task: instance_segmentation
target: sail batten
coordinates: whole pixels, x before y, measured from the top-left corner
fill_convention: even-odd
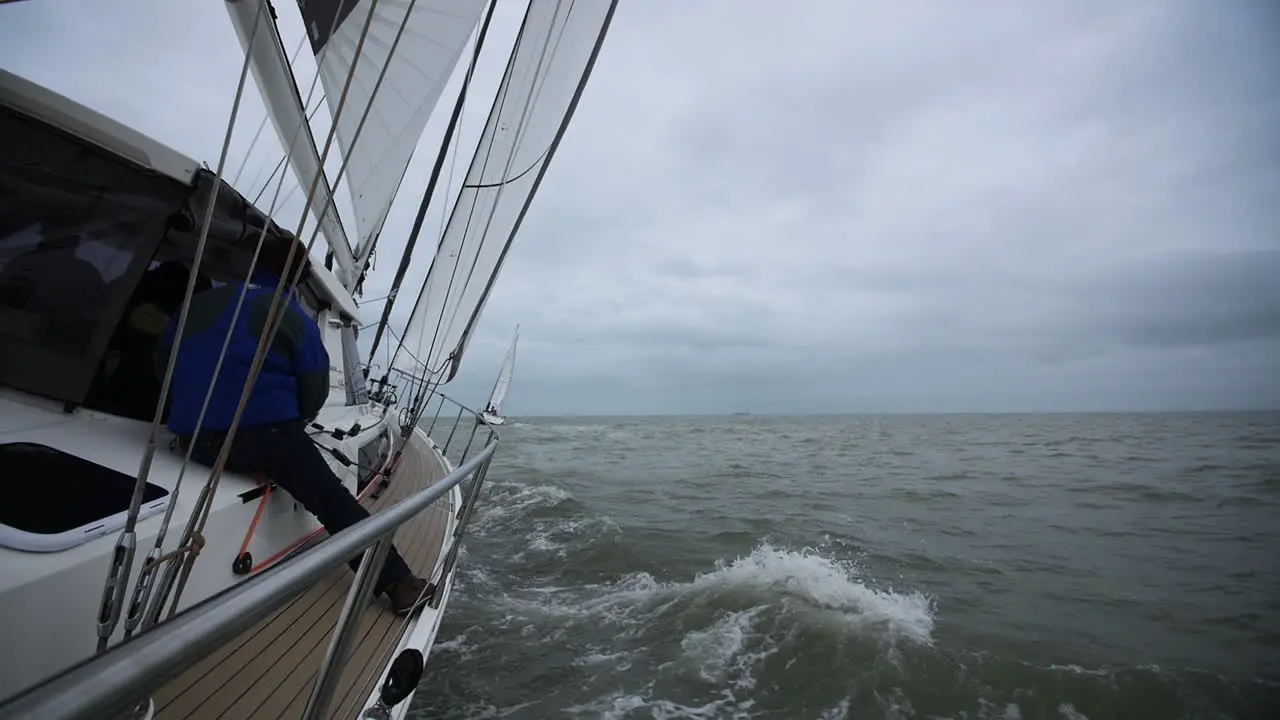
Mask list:
[[[398,369],[414,374],[431,373],[435,382],[449,382],[456,373],[468,341],[515,236],[569,122],[598,53],[616,5],[616,0],[531,0],[490,115],[393,362]]]
[[[415,148],[438,101],[480,19],[487,0],[380,0],[375,7],[372,0],[297,0],[318,62],[320,76],[332,108],[342,84],[355,64],[348,102],[369,110],[361,125],[363,113],[346,113],[338,117],[336,138],[347,162],[346,185],[351,194],[358,237],[353,253],[355,258],[368,259],[368,247],[382,227]],[[372,20],[357,63],[356,53],[363,22],[372,9]],[[360,267],[349,281],[354,288]],[[329,22],[332,32],[320,30]]]

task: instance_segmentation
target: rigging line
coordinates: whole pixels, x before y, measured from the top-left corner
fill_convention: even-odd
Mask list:
[[[480,30],[472,56],[445,132],[444,138],[434,164],[416,216],[391,285],[390,298],[383,310],[370,351],[371,356],[376,351],[389,320],[394,302],[405,277],[442,169],[444,160],[456,130],[478,59],[498,0],[490,0],[490,6]]]
[[[177,570],[176,566],[169,564],[165,569],[157,595],[147,610],[145,625],[149,626],[158,621],[166,597],[174,584]],[[267,222],[260,233],[254,259],[247,271],[250,277],[256,264],[256,254],[264,240],[267,230],[275,224],[270,218],[278,206],[278,202],[285,175],[281,173],[273,198],[271,207],[266,216]],[[189,519],[179,544],[182,547],[190,547],[194,553],[198,553],[200,549],[192,544],[192,538],[198,535],[197,522],[197,515],[194,510]],[[215,477],[212,472],[202,489],[195,506],[196,511],[207,501],[211,502],[213,491],[216,487]],[[305,120],[300,119],[288,148],[291,153],[302,133],[306,129]],[[175,496],[180,488],[183,475],[191,462],[191,453],[189,449],[180,468],[179,483],[175,488]],[[171,512],[166,512],[166,522],[162,527],[162,531],[167,528]],[[197,434],[202,425],[204,408],[197,424]],[[224,348],[219,361],[225,354],[226,339],[224,336]],[[208,396],[204,405],[207,409]],[[312,92],[316,86],[313,80]],[[177,353],[176,345],[172,353]],[[171,502],[171,508],[177,505]],[[287,162],[288,153],[284,158]]]
[[[312,80],[312,86],[308,94],[308,100],[303,103],[304,114],[321,72],[324,58],[328,58],[330,43],[326,42],[316,63],[316,74]],[[327,146],[326,154],[317,165],[316,177],[324,180],[326,192],[331,201],[336,190],[337,181],[330,185],[325,176],[325,165],[324,161],[327,157]],[[336,208],[334,207],[332,221],[342,232],[344,243],[348,252],[350,252],[350,243]],[[342,106],[345,102],[346,92],[350,85],[350,76],[344,86],[339,105],[331,119],[332,123],[336,126]],[[297,86],[296,78],[290,66],[287,78],[293,90],[295,99],[301,99],[301,94]],[[352,65],[358,64],[359,54],[363,46],[363,33],[361,39],[356,48],[353,56]],[[335,13],[334,20],[331,25],[330,38],[336,30],[341,14]],[[284,51],[283,40],[277,31],[276,37],[278,49],[283,57]],[[317,215],[317,222],[323,224],[328,213]],[[296,235],[300,239],[302,223],[300,221]],[[292,189],[283,202],[288,201],[292,196]],[[313,148],[315,147],[313,135],[310,139]],[[333,134],[334,128],[330,127],[330,138]],[[272,9],[274,23],[275,12],[273,7]],[[272,0],[263,0],[269,4]],[[373,0],[373,4],[377,5],[377,0]],[[310,124],[307,128],[310,136]],[[303,215],[308,211],[304,208]],[[313,184],[317,181],[313,177]],[[308,207],[311,199],[307,201]],[[371,17],[373,11],[371,7]],[[320,104],[316,108],[317,112]]]
[[[571,0],[569,7],[554,43],[544,44],[538,63],[534,71],[535,83],[531,86],[517,131],[517,137],[504,169],[504,176],[509,175],[511,167],[527,135],[529,117],[537,103],[546,84],[546,76],[541,73],[545,64],[550,65],[550,60],[556,56],[573,13],[575,2]],[[457,352],[463,347],[472,322],[469,318],[468,323],[459,339],[458,346],[452,351],[453,363],[449,379],[456,375],[460,362]],[[486,239],[499,201],[505,189],[505,184],[501,182],[482,237]],[[502,255],[490,275],[486,287],[481,296],[481,302],[472,313],[473,319],[478,311],[501,266]],[[473,258],[463,288],[471,286],[480,257],[479,250]],[[462,306],[458,302],[449,323],[450,328],[456,323],[457,315]],[[526,200],[526,208],[532,197],[531,193]],[[550,145],[545,152],[549,155],[551,151]],[[554,24],[547,29],[550,34]],[[557,14],[561,3],[557,3]]]
[[[388,375],[392,365],[394,359],[390,353],[390,344],[389,344],[383,348],[386,350],[387,361],[386,359],[387,365],[386,366],[388,372],[384,373],[384,379]],[[372,361],[376,351],[371,351],[369,356]]]
[[[224,438],[210,476],[208,501],[193,513],[198,519],[194,532],[201,533],[211,510],[212,496],[216,491],[249,397],[264,363],[266,356],[286,313],[290,311],[289,303],[293,298],[308,263],[300,262],[290,281],[281,278],[274,291],[272,301],[247,378],[229,428]],[[338,121],[345,106],[348,95],[379,0],[371,0],[369,12],[356,45],[352,63],[347,75],[319,161],[319,167],[323,168],[336,136]],[[293,264],[298,242],[323,175],[322,170],[316,172],[292,242],[284,264],[287,269]],[[196,554],[189,554],[185,557],[169,611],[170,617],[175,613],[195,560]],[[309,255],[321,228],[319,222],[304,252]],[[332,190],[326,187],[329,191],[329,203],[332,203]],[[282,295],[286,284],[289,288],[287,295]]]
[[[370,101],[366,105],[359,122],[357,126],[356,132],[339,169],[334,182],[335,187],[339,181],[340,182],[349,166],[355,144],[358,140],[363,129],[365,123],[372,109],[372,100],[378,89],[383,78],[390,64],[390,56],[386,65],[384,65],[378,81],[375,85],[373,93],[370,94]],[[397,42],[407,24],[412,7],[416,0],[411,0],[410,6],[403,19],[397,35]],[[331,208],[335,213],[337,210],[334,204],[336,200],[332,193],[331,193],[326,201],[326,214]],[[335,117],[330,138],[336,134],[337,122],[337,118]],[[347,86],[344,86],[344,98],[347,89],[354,75],[348,75]],[[314,235],[318,233],[320,229],[319,226],[313,232],[312,242],[314,242]],[[361,46],[358,46],[356,50],[358,60]],[[391,51],[394,54],[394,44]]]
[[[327,43],[322,49],[322,57],[316,62],[316,70],[311,80],[306,98],[303,102],[303,110],[310,106],[321,77],[320,66],[328,52],[329,47]],[[264,186],[255,196],[252,202],[256,205],[261,196],[268,186],[275,172],[281,171],[289,157],[301,131],[300,129],[295,135],[293,142],[286,150],[285,154],[272,172]],[[323,105],[326,97],[325,93],[321,92],[320,97],[315,106],[307,117],[307,121],[310,121]],[[336,30],[338,17],[335,15],[329,34]],[[292,196],[293,190],[292,188],[281,204],[286,203]],[[294,83],[295,93],[297,93],[296,81]]]
[[[420,366],[425,373],[429,375],[433,375],[439,371],[439,369],[433,371],[427,364],[412,352],[406,349],[402,350],[406,356],[413,361],[415,365]],[[416,380],[417,376],[415,375],[410,378]]]
[[[269,115],[265,113],[257,129],[241,163],[230,183],[234,186],[238,185],[241,176],[254,150],[269,119]],[[292,68],[306,41],[305,33],[289,60],[289,66]]]
[[[362,304],[369,305],[388,299],[391,295],[385,294],[369,299],[362,299]],[[360,326],[360,329],[363,330],[373,326],[375,322],[371,322]]]
[[[527,168],[516,175],[496,182],[467,185],[463,185],[463,189],[490,189],[495,188],[513,183],[521,179],[536,168],[549,154],[551,148],[550,144]]]
[[[459,98],[455,106],[455,113],[465,100],[472,75],[478,60],[490,20],[496,7],[496,0],[490,0],[489,10],[477,36],[476,45],[459,93]],[[367,256],[371,258],[379,236],[388,215],[393,200],[388,200],[380,212],[381,217],[376,228],[372,230],[372,236]],[[452,116],[442,142],[440,154],[446,152],[457,121]],[[424,201],[429,200],[434,188],[434,181],[439,172],[433,168],[433,172],[424,197]],[[397,195],[407,173],[409,163],[407,162],[392,194],[392,199]],[[358,275],[363,282],[365,257],[359,257],[357,261]],[[410,155],[410,162],[417,149],[417,143]],[[442,158],[438,153],[437,165]],[[376,338],[372,350],[376,351]]]
[[[379,212],[381,217],[376,226],[371,227],[368,249],[362,257],[357,257],[356,267],[360,270],[356,273],[357,280],[353,286],[353,295],[363,295],[363,284],[368,270],[376,268],[376,245],[389,214],[390,209],[402,186],[413,158],[417,153],[418,144],[415,144],[405,165],[405,170],[401,175],[394,188],[390,198]]]
[[[421,366],[423,373],[421,380],[422,387],[420,389],[417,376],[410,376],[408,391],[412,398],[411,403],[421,403],[421,393],[430,383],[429,378],[436,374],[428,364],[406,349],[405,351],[416,364]],[[440,218],[440,228],[438,232],[437,252],[432,259],[432,266],[439,251],[443,244],[444,236],[452,209],[442,207]],[[457,168],[458,152],[461,142],[460,133],[450,163],[449,175],[446,180],[446,190],[452,187]],[[419,335],[419,341],[415,351],[420,352],[422,337]],[[397,341],[403,348],[404,338],[402,335]],[[411,422],[416,424],[417,418],[411,416]],[[430,271],[430,266],[428,272],[428,277],[424,279],[424,290]],[[412,313],[409,320],[412,321]]]
[[[533,74],[535,82],[530,86],[516,131],[516,136],[502,172],[504,176],[509,175],[511,166],[527,132],[529,115],[545,84],[545,77],[542,77],[542,84],[537,81],[548,55],[548,48],[551,48],[551,56],[557,51],[573,9],[572,1],[554,45],[549,42],[543,43],[541,52]],[[462,249],[466,245],[476,205],[473,202],[467,225],[464,229],[463,245],[459,247],[459,252],[452,270],[450,283],[446,293],[446,298],[451,291],[453,282],[462,261]],[[484,222],[484,229],[480,234],[479,243],[483,246],[505,187],[499,185],[498,192],[489,208],[488,214]],[[475,253],[462,286],[464,290],[469,287],[480,258],[480,248]],[[448,305],[447,301],[443,307],[434,332],[429,358],[434,355],[435,338],[444,330],[444,312]],[[452,350],[448,359],[452,369],[446,382],[456,374],[458,365],[457,350],[463,345],[460,337],[459,345]],[[454,305],[448,324],[449,329],[453,326],[461,309],[461,301]],[[548,37],[555,27],[555,19],[563,2],[557,2],[556,9],[552,17],[552,21],[547,30]],[[492,146],[496,139],[496,130],[491,139],[490,150],[480,174],[483,178],[492,150]],[[510,87],[508,74],[508,93]],[[512,62],[516,59],[513,53]]]
[[[395,51],[407,25],[417,0],[410,0],[408,7],[398,29],[389,51],[387,61],[383,64],[378,76],[349,145],[338,173],[335,177],[332,187],[336,188],[345,173],[373,106],[373,102],[390,66]],[[335,193],[330,192],[323,212],[319,214],[321,218],[331,211],[337,213]],[[331,136],[336,133],[338,125],[336,115],[331,126]],[[343,92],[344,98],[353,75],[349,75]],[[356,49],[355,59],[359,60],[359,55],[363,42]],[[292,192],[286,197],[286,201],[292,196]]]
[[[251,203],[255,205],[269,186],[276,173],[281,171],[291,154],[293,147],[301,133],[301,128],[295,133],[293,142],[267,178],[262,187],[255,195]],[[303,104],[304,113],[314,97],[320,78],[320,63],[318,62],[309,86],[307,96]],[[310,121],[323,105],[326,95],[322,91],[315,106],[307,116],[307,121]],[[331,28],[331,32],[337,28],[337,16],[335,15]],[[327,55],[328,48],[327,44],[322,50],[322,57]],[[268,111],[263,120],[263,125],[269,118],[270,112]],[[292,195],[292,189],[283,202],[287,202]],[[296,82],[292,82],[296,93],[300,97],[297,89]],[[289,64],[290,73],[292,74],[293,60]],[[303,44],[307,40],[304,33]],[[295,60],[297,54],[295,50]]]
[[[428,578],[429,585],[422,592],[443,593],[447,578],[445,575],[449,568],[447,566],[449,552],[457,549],[459,543],[463,539],[459,536],[454,538],[449,548],[444,552],[439,555],[431,570],[431,574]],[[470,478],[470,483],[483,482],[483,478],[487,473],[489,464],[487,460],[483,465],[477,468],[472,474]],[[405,632],[411,619],[407,616],[399,620],[401,634]],[[457,516],[457,510],[451,508],[450,516],[454,519],[456,531],[460,531],[462,529],[455,524],[460,520]],[[414,417],[412,424],[415,429],[421,429],[417,427],[423,413],[420,409],[416,417]],[[431,580],[439,572],[439,579],[432,584]],[[490,427],[489,434],[489,439],[492,439],[494,433]],[[442,393],[438,393],[443,400],[447,399]],[[467,501],[465,497],[461,499],[464,505]],[[475,431],[473,427],[472,432],[472,438],[474,439]],[[479,502],[478,494],[473,500]],[[463,407],[458,402],[453,404]],[[470,448],[470,440],[467,447]],[[431,589],[434,583],[435,589]],[[398,455],[397,457],[397,468],[398,466]],[[471,411],[474,417],[474,411]],[[441,454],[443,457],[443,450]]]
[[[462,142],[460,133],[450,163],[449,175],[446,180],[446,190],[452,187],[454,177],[456,173],[458,157],[458,148]],[[435,374],[428,365],[406,349],[405,351],[416,364],[420,365],[424,374],[421,378],[422,388],[428,387],[430,376]],[[452,208],[447,211],[442,207],[437,245],[437,255],[444,242],[444,236]],[[410,379],[408,390],[413,398],[412,402],[417,402],[421,400],[417,377],[413,375]],[[422,337],[419,335],[419,341],[415,351],[420,352]],[[403,348],[404,336],[398,338],[399,346]],[[430,268],[428,268],[428,277],[424,279],[424,291],[426,282],[429,277]],[[436,255],[433,255],[432,264],[434,264]],[[416,423],[416,418],[412,418],[412,422]],[[413,317],[411,313],[410,323]]]
[[[488,118],[500,117],[510,91],[513,64],[518,56],[533,7],[532,0],[528,5],[508,61],[498,95],[495,99]],[[471,222],[474,217],[476,205],[473,199],[463,231],[462,244],[459,249],[459,255],[455,260],[445,291],[446,302],[442,303],[441,313],[433,332],[431,343],[428,348],[428,360],[433,353],[447,304],[447,299],[451,292],[458,265],[461,261],[460,255],[461,249],[465,247]],[[430,283],[431,273],[440,257],[448,227],[452,223],[453,215],[457,213],[458,199],[454,204],[452,211],[446,215],[448,222],[444,227],[424,283],[415,302],[414,312],[410,317],[411,323]],[[496,131],[489,136],[487,148],[483,148],[484,154],[481,169],[482,176],[487,168],[496,140]],[[428,383],[428,378],[423,376],[421,388],[415,390],[414,404],[419,402]],[[421,346],[426,334],[419,334],[417,349],[421,354]],[[471,162],[473,166],[476,158],[482,150],[479,146]],[[401,338],[400,347],[404,348],[404,338]],[[429,369],[429,364],[423,362],[424,368]],[[488,129],[488,120],[486,120],[486,132]]]
[[[145,564],[135,584],[134,596],[130,606],[130,614],[126,620],[126,640],[131,630],[129,624],[137,625],[136,614],[142,612],[141,623],[144,630],[157,622],[166,597],[174,582],[176,569],[167,562],[155,601],[150,601],[152,577],[160,570],[159,562]],[[286,174],[281,172],[275,190],[252,256],[213,372],[215,378],[219,374],[228,349],[234,326],[240,315],[249,282],[256,268],[257,261],[268,229],[275,223],[270,219],[280,204],[280,195]],[[149,558],[161,553],[187,470],[191,466],[193,449],[200,433],[214,391],[212,384],[206,392],[192,437],[180,466],[172,495],[156,538],[153,551]],[[179,548],[191,548],[195,531],[193,514],[180,540]],[[300,119],[294,131],[289,148],[295,147],[304,129],[306,120]],[[209,493],[209,485],[207,481],[194,507],[200,508]],[[317,84],[314,78],[305,104],[309,104]],[[281,165],[289,159],[287,154],[281,161]],[[271,179],[261,190],[266,191]],[[167,561],[177,558],[165,556]],[[220,192],[220,187],[215,186],[215,192]],[[171,352],[177,353],[176,345]],[[320,108],[318,104],[313,113]]]
[[[279,198],[285,176],[281,173],[272,200],[272,205],[267,215],[268,221],[261,230],[234,308],[213,372],[213,377],[218,377],[227,354],[236,323],[240,316],[250,280],[254,272],[268,229],[272,224],[269,219]],[[155,552],[160,552],[187,469],[191,466],[193,452],[215,389],[212,382],[206,391],[191,439],[185,451],[176,482],[174,491],[155,542]],[[174,580],[173,569],[170,563],[161,584],[162,592],[157,595],[157,601],[146,608],[142,618],[143,629],[149,627],[157,621],[166,595]],[[141,606],[149,601],[149,582],[144,586],[140,579],[139,586],[134,590],[140,597]],[[189,546],[195,532],[190,520],[179,547]],[[200,507],[205,500],[209,485],[206,481],[195,507]],[[294,141],[301,135],[301,127],[295,130]],[[159,568],[151,568],[154,573]]]
[[[519,180],[535,169],[551,152],[553,143],[549,143],[542,153],[527,168],[516,175],[493,183],[481,183],[470,185],[463,184],[463,188],[484,189],[493,188],[512,183]],[[575,5],[572,1],[550,53],[552,60],[557,55]],[[543,75],[527,108],[536,106],[546,85],[546,76]],[[515,144],[517,151],[524,140],[520,137]],[[541,67],[542,59],[540,58],[539,68],[535,68],[535,77]],[[510,161],[514,162],[515,150]],[[547,56],[544,48],[543,59]]]
[[[123,603],[123,585],[131,573],[136,549],[136,528],[147,477],[157,449],[159,432],[165,397],[170,387],[175,365],[174,358],[168,362],[161,386],[160,397],[153,415],[147,445],[140,463],[124,527],[114,547],[97,619],[97,652],[102,652],[119,624]],[[195,256],[180,310],[174,344],[180,343],[197,279],[197,275],[207,241],[216,203],[211,200],[205,211],[195,250]],[[252,55],[246,50],[214,179],[215,192],[221,181],[246,83]],[[251,36],[255,35],[261,25],[263,13],[261,9],[256,13]]]
[[[373,106],[375,100],[393,60],[395,52],[403,35],[416,4],[417,0],[410,0],[406,10],[390,46],[387,57],[380,70],[372,90],[369,95],[369,99],[359,120],[353,136],[346,150],[346,156],[343,169],[345,169],[346,161],[353,155]],[[335,178],[334,187],[338,184],[339,180]],[[332,196],[327,203],[333,204]],[[354,276],[359,277],[358,269]],[[357,249],[361,245],[358,240]]]
[[[594,45],[579,78],[576,88],[557,130],[552,149],[552,154],[561,141],[580,100],[588,79],[599,56],[600,51],[617,7],[617,0],[611,0],[599,29]],[[538,188],[544,176],[548,165],[544,164],[537,175],[503,247],[498,259],[497,266],[501,266],[526,215]],[[491,291],[496,278],[495,273],[490,276],[482,293],[482,301],[476,307],[464,331],[464,337],[471,332],[478,319],[483,302]]]
[[[261,198],[262,193],[265,192],[274,178],[276,173],[281,171],[290,156],[289,152],[285,152],[287,153],[279,160],[264,184],[251,201],[251,204],[256,205]],[[321,93],[319,101],[306,118],[309,122],[322,106],[325,98],[325,94]],[[280,203],[282,204],[288,201],[291,197],[297,186],[294,186]],[[319,77],[318,73],[313,80],[311,90],[315,89],[316,81]],[[311,94],[309,93],[306,105],[310,105]],[[300,134],[300,131],[295,134],[295,142]]]
[[[470,237],[471,222],[475,219],[476,203],[473,199],[463,234],[463,239],[451,270],[449,283],[446,288],[445,296],[446,300],[442,305],[440,315],[433,333],[432,341],[428,354],[428,361],[434,356],[436,343],[444,327],[444,316],[449,304],[447,300],[452,291],[453,285],[462,262],[462,249],[467,246],[467,241]],[[534,95],[536,84],[530,87],[525,106],[521,113],[511,153],[507,159],[503,174],[508,174],[516,152],[527,128],[527,123],[532,107],[530,103]],[[487,216],[484,221],[484,228],[477,241],[482,247],[498,206],[499,201],[505,188],[499,186],[498,193],[489,208]],[[556,12],[553,16],[553,20],[547,30],[548,42],[544,43],[533,77],[537,78],[544,62],[550,44],[549,39],[555,24],[554,19],[557,15],[562,2],[557,2]],[[503,93],[503,104],[499,107],[497,118],[501,117],[502,111],[505,107],[506,97],[511,89],[512,65],[518,56],[519,41],[516,48],[513,52],[506,79],[506,86]],[[484,177],[497,137],[497,128],[490,138],[490,144],[479,176]],[[469,284],[479,258],[480,249],[477,249],[462,287],[464,292]],[[451,379],[456,372],[457,361],[454,356],[459,348],[455,347],[450,353],[448,359],[453,370],[445,381]],[[461,303],[456,303],[449,321],[449,328],[455,322]],[[573,8],[570,4],[570,13]]]

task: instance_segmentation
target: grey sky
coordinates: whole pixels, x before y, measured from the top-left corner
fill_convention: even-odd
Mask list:
[[[1280,8],[1267,0],[1220,2],[1190,0],[793,3],[623,0],[581,106],[520,234],[454,391],[478,404],[491,384],[516,321],[522,325],[521,351],[508,407],[515,413],[594,412],[877,411],[1280,407]],[[214,163],[238,67],[236,44],[222,8],[202,2],[198,11],[152,0],[107,13],[89,3],[34,0],[0,9],[0,64],[127,122],[191,155]],[[431,158],[422,152],[384,237],[407,231]],[[388,242],[370,289],[388,286],[397,244]]]

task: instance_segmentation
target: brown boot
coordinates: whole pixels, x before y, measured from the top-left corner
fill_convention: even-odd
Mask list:
[[[389,584],[383,591],[389,600],[392,611],[398,615],[404,615],[416,610],[432,598],[435,592],[435,585],[422,578],[415,577],[402,581]]]

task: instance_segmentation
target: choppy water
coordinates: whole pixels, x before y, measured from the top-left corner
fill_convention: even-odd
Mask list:
[[[1280,710],[1280,414],[921,416],[811,418],[538,419],[507,428],[462,560],[462,570],[413,715],[420,718],[1056,718],[1278,718]]]

